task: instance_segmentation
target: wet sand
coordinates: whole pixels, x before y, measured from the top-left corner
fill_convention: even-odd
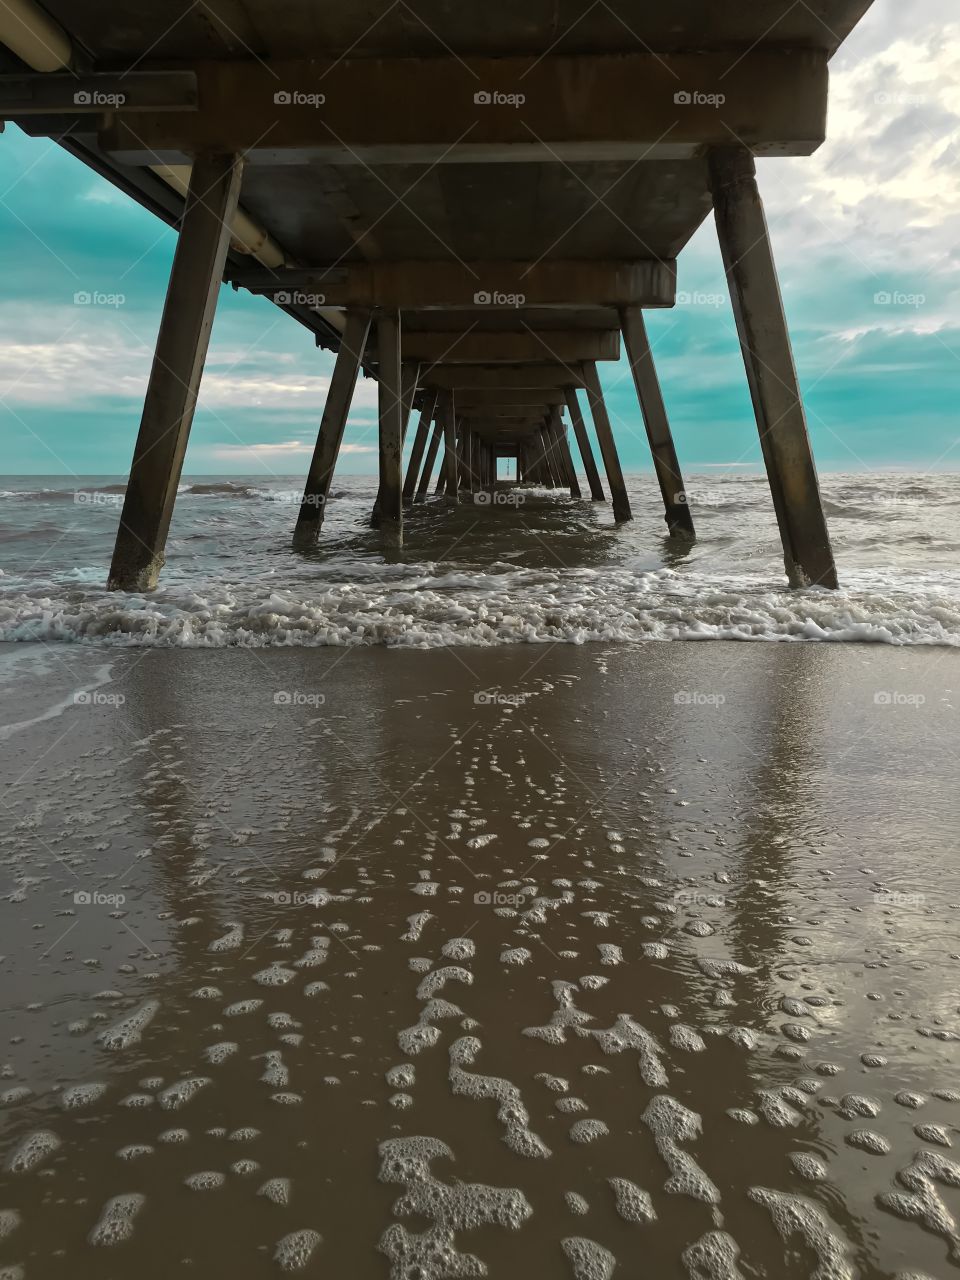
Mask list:
[[[357,1277],[756,1277],[944,1277],[957,1271],[960,978],[956,651],[856,645],[652,644],[628,647],[526,646],[432,651],[300,649],[206,651],[0,648],[0,666],[17,674],[0,701],[2,748],[2,965],[7,1043],[3,1064],[0,1276],[159,1280],[176,1274]]]

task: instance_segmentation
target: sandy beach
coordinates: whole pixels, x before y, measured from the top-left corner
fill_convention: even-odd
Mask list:
[[[951,648],[716,643],[433,650],[335,649],[211,650],[3,646],[3,966],[8,1033],[4,1086],[3,1257],[30,1277],[275,1273],[283,1266],[329,1276],[609,1276],[666,1277],[943,1275],[960,1257],[954,1218],[959,1170],[948,1149],[957,1130],[958,937],[954,714],[960,656]]]

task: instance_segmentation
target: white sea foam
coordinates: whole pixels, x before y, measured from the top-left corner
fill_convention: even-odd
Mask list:
[[[844,591],[787,592],[765,575],[680,572],[667,568],[638,572],[620,567],[523,570],[495,563],[482,572],[450,570],[428,562],[399,575],[380,565],[376,579],[359,563],[350,566],[351,581],[328,580],[311,590],[304,584],[278,586],[275,579],[258,581],[256,573],[226,584],[211,577],[177,583],[170,569],[160,588],[149,596],[113,596],[92,586],[79,593],[75,585],[11,581],[0,597],[0,641],[105,642],[121,646],[224,647],[389,645],[426,648],[457,644],[483,647],[516,642],[569,643],[689,639],[700,640],[869,642],[896,645],[960,645],[960,599],[955,582],[925,581],[921,572],[895,588],[882,572],[847,572]]]

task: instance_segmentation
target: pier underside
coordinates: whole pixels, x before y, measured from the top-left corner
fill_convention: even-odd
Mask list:
[[[460,11],[443,3],[339,6],[302,0],[223,0],[195,7],[100,0],[22,0],[0,20],[2,114],[32,133],[51,136],[181,232],[109,578],[113,588],[144,590],[157,583],[221,280],[266,297],[312,331],[337,357],[294,536],[300,547],[316,543],[357,377],[379,379],[380,489],[374,516],[387,546],[402,545],[404,506],[441,490],[446,502],[495,484],[498,457],[516,458],[518,479],[610,502],[617,521],[632,517],[597,365],[627,357],[672,537],[691,539],[695,533],[642,312],[675,303],[678,256],[706,216],[714,215],[791,583],[837,585],[753,157],[808,155],[825,137],[828,59],[869,6],[869,0],[824,0],[787,8],[767,2],[721,9],[698,0],[663,7],[636,0],[620,10],[531,1]],[[601,456],[598,466],[583,418],[587,405]],[[587,483],[581,486],[568,432]]]

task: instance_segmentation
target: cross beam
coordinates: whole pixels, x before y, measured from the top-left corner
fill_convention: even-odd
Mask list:
[[[102,148],[129,163],[182,163],[209,149],[243,152],[247,163],[419,164],[522,161],[627,161],[697,157],[709,145],[728,145],[732,136],[756,154],[808,155],[824,140],[827,96],[827,55],[823,50],[758,47],[746,51],[673,54],[643,52],[462,59],[458,57],[200,61],[189,66],[197,75],[200,111],[143,115],[131,126],[118,116],[110,119],[101,133]]]
[[[585,360],[617,360],[620,354],[620,334],[617,330],[595,332],[575,329],[571,330],[524,331],[472,331],[459,335],[444,331],[433,332],[404,330],[401,341],[403,359],[416,361],[473,364],[542,362],[548,359],[566,362],[577,362]],[[375,345],[367,353],[370,360],[375,361],[377,357]]]
[[[569,385],[584,386],[582,365],[545,364],[524,365],[432,366],[423,369],[421,376],[424,384],[454,390],[458,395],[462,392],[476,390],[536,390],[540,388],[558,389]]]
[[[526,306],[573,307],[674,306],[676,288],[676,262],[671,260],[610,260],[475,261],[469,264],[452,260],[404,261],[338,264],[334,267],[317,266],[308,272],[299,267],[291,274],[295,284],[287,282],[284,270],[253,268],[232,275],[235,284],[285,305],[302,304],[307,306],[400,309],[475,309],[484,314],[497,308],[509,315]]]

